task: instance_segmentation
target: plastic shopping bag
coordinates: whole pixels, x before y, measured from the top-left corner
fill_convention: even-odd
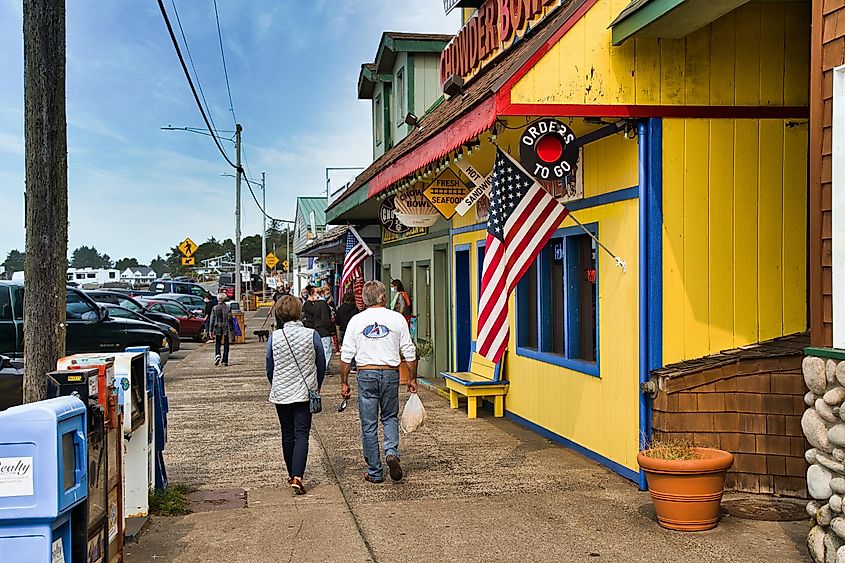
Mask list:
[[[405,433],[410,433],[415,431],[422,426],[426,418],[426,411],[417,393],[412,393],[410,397],[406,403],[401,417],[400,426]]]

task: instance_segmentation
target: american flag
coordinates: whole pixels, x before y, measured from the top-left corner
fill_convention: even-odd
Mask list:
[[[364,242],[360,237],[355,228],[350,226],[347,234],[346,245],[346,251],[340,283],[342,289],[348,281],[357,278],[363,278],[362,265],[366,258],[373,254],[369,247]]]
[[[508,310],[509,297],[518,282],[531,265],[534,259],[569,212],[515,161],[501,149],[497,149],[497,155],[494,167],[483,270],[478,328],[477,352],[496,363],[500,360],[507,345],[509,333]]]

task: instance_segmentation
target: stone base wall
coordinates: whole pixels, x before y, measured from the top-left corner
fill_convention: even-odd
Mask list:
[[[805,390],[801,372],[802,356],[742,360],[738,363],[665,379],[659,382],[661,390],[653,406],[653,439],[658,440],[680,440],[691,442],[696,446],[720,448],[735,454],[735,462],[727,476],[726,490],[771,494],[807,498],[805,451],[808,447],[801,428],[801,416],[805,411],[804,396]]]
[[[816,356],[807,356],[803,362],[804,382],[809,390],[804,399],[808,407],[803,415],[801,423],[805,436],[812,447],[806,451],[805,457],[810,466],[806,473],[808,493],[812,499],[806,507],[815,524],[809,533],[808,543],[811,554],[816,562],[832,561],[845,563],[845,516],[843,512],[843,500],[845,493],[845,407],[845,361]]]

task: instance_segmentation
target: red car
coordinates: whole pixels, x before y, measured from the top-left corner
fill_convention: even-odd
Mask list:
[[[177,318],[180,324],[179,333],[180,338],[192,338],[197,341],[202,340],[204,334],[205,320],[203,317],[196,315],[190,311],[180,303],[163,299],[156,299],[151,297],[140,300],[150,311],[169,314]]]

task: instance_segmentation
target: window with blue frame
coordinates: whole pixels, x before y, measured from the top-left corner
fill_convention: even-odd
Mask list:
[[[483,266],[485,255],[486,245],[486,241],[482,240],[477,242],[476,253],[477,251],[477,296],[480,303],[482,281],[483,271]]]
[[[537,257],[518,285],[517,292],[517,354],[592,374],[598,376],[598,292],[597,247],[593,239],[578,227],[558,230]],[[586,226],[589,231],[596,235],[596,224]]]

